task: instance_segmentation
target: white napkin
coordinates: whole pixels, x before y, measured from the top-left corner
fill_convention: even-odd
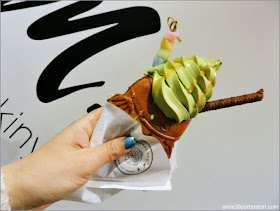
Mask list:
[[[124,189],[137,190],[170,190],[172,189],[170,181],[171,177],[171,172],[177,167],[176,162],[176,153],[177,143],[176,143],[172,154],[172,158],[169,160],[160,142],[155,138],[150,136],[146,136],[142,134],[141,124],[121,109],[114,105],[107,102],[104,107],[103,111],[97,124],[93,132],[90,142],[90,146],[94,147],[104,143],[114,138],[121,136],[133,136],[136,140],[136,145],[132,151],[118,159],[105,165],[98,170],[85,185],[69,196],[65,200],[88,202],[86,203],[96,203],[100,202]]]

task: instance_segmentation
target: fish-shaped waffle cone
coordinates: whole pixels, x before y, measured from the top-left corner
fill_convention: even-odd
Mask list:
[[[107,100],[109,102],[117,106],[123,110],[138,121],[141,125],[143,134],[155,137],[159,140],[167,154],[168,158],[170,158],[175,141],[179,140],[180,137],[184,132],[192,119],[185,120],[178,124],[174,119],[167,118],[164,114],[154,102],[152,95],[152,78],[149,76],[144,76],[131,85],[128,89],[125,94],[117,94]],[[263,89],[262,89],[255,93],[254,93],[207,102],[204,108],[200,113],[202,112],[230,107],[238,105],[260,101],[263,99]],[[150,118],[153,114],[156,118]]]
[[[175,141],[179,139],[186,129],[189,124],[191,119],[178,123],[173,119],[167,118],[164,114],[154,102],[152,94],[152,78],[149,76],[144,76],[129,87],[125,94],[117,94],[110,98],[108,101],[122,109],[132,117],[141,123],[142,129],[143,134],[155,137],[160,141],[168,156],[170,158],[172,150],[174,146]],[[153,114],[156,117],[152,120],[150,119]]]

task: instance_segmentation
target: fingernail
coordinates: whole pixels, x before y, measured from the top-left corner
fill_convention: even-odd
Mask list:
[[[135,146],[136,142],[134,138],[135,137],[128,137],[123,140],[123,141],[125,148],[125,149],[129,149]]]

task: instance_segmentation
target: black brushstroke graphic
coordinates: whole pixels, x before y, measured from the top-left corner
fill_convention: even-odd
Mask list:
[[[62,8],[42,17],[29,26],[27,33],[30,38],[36,40],[42,40],[49,39],[103,26],[107,26],[113,24],[113,26],[96,34],[90,36],[71,46],[56,57],[50,63],[43,71],[40,76],[37,83],[37,96],[40,101],[44,103],[49,103],[79,90],[91,87],[100,87],[104,85],[106,81],[101,81],[69,87],[64,89],[59,89],[60,85],[66,76],[76,67],[87,59],[108,48],[131,39],[155,33],[160,30],[160,19],[158,13],[153,9],[149,7],[140,6],[121,9],[74,20],[68,20],[75,16],[97,7],[102,1],[88,1],[84,2],[77,2]],[[1,1],[1,12],[8,12],[35,7],[58,2],[56,1],[30,1],[16,2],[7,5],[8,1]],[[21,148],[31,139],[32,131],[22,123],[12,134],[9,138],[11,138],[19,131],[23,130],[30,133],[28,139],[19,147]],[[101,106],[100,105],[95,103],[87,109],[87,113]],[[13,113],[1,113],[0,120],[0,128],[2,125],[3,115],[13,115]],[[33,152],[38,141],[38,137],[36,137],[31,153]],[[6,128],[5,132],[19,119],[17,118]],[[98,74],[98,68],[93,70]],[[8,100],[1,104],[1,108]],[[110,63],[110,58],[106,61]]]
[[[94,110],[102,106],[98,105],[100,104],[93,104],[92,106],[88,107],[87,112],[88,113],[89,113]]]
[[[157,32],[160,28],[160,21],[158,13],[154,9],[147,7],[132,7],[108,12],[83,18],[77,20],[69,21],[69,19],[79,14],[87,11],[97,6],[102,2],[88,2],[77,2],[49,14],[41,18],[35,22],[29,27],[27,32],[29,37],[36,40],[48,39],[81,31],[111,24],[117,24],[110,28],[95,34],[75,44],[67,49],[55,58],[45,69],[40,76],[37,85],[37,96],[41,102],[48,103],[70,94],[79,90],[91,87],[96,87],[104,85],[105,81],[101,81],[60,89],[59,86],[68,73],[84,61],[94,55],[112,46],[131,39]],[[107,61],[110,62],[110,57]],[[99,70],[95,69],[96,73]]]
[[[74,33],[111,24],[116,24],[110,28],[88,37],[65,50],[52,61],[44,70],[40,76],[37,83],[37,95],[39,100],[44,103],[48,103],[70,94],[79,90],[91,87],[99,87],[104,85],[106,81],[101,81],[70,87],[63,89],[59,89],[60,85],[69,72],[87,59],[101,51],[115,45],[128,40],[154,33],[160,30],[160,19],[158,14],[154,9],[147,7],[132,7],[108,12],[83,18],[77,20],[69,21],[69,19],[96,7],[103,2],[94,0],[93,2],[77,2],[53,12],[37,20],[28,28],[27,33],[30,38],[36,40],[43,40]],[[29,8],[57,2],[58,1],[31,1],[17,2],[9,5],[5,5],[8,1],[1,1],[1,12],[5,12],[10,11]],[[101,105],[95,104],[88,108],[88,112],[100,106]],[[107,62],[110,62],[109,57]]]
[[[16,10],[28,8],[35,7],[52,3],[54,3],[57,1],[29,1],[19,2],[7,5],[4,5],[7,3],[12,1],[1,1],[1,12],[13,11]]]

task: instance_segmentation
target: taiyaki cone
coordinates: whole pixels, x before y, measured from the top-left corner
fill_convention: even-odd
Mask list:
[[[152,95],[152,78],[149,76],[144,76],[129,87],[125,94],[116,94],[107,101],[117,106],[141,123],[142,129],[143,134],[155,137],[160,141],[168,157],[170,158],[175,141],[177,141],[184,132],[189,124],[191,119],[178,123],[173,119],[167,118],[154,102]],[[213,110],[260,101],[263,99],[263,88],[256,93],[249,94],[240,96],[222,99],[214,101],[207,102],[204,108],[200,113],[203,112]],[[153,114],[154,118],[150,118]]]
[[[143,134],[155,137],[160,141],[169,159],[174,145],[175,141],[179,139],[186,129],[189,124],[191,119],[178,123],[174,120],[166,117],[162,111],[158,107],[154,102],[152,95],[152,78],[149,76],[144,76],[129,87],[125,94],[117,94],[107,100],[117,106],[141,123],[142,129]],[[155,116],[153,120],[151,120],[151,115]]]

